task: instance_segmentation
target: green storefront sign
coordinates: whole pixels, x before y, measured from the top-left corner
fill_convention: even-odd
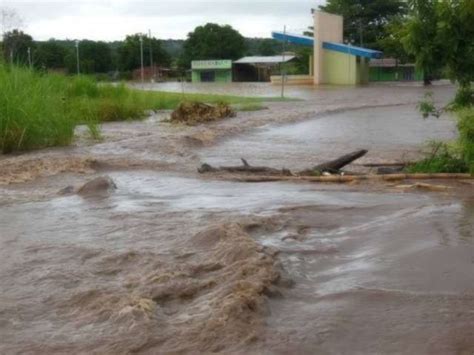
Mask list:
[[[192,71],[192,82],[232,82],[232,60],[201,60],[199,61],[192,61],[191,65]]]

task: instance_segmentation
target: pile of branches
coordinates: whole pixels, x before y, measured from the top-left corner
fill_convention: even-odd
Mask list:
[[[189,125],[195,125],[201,123],[210,122],[230,117],[234,117],[235,113],[229,105],[222,103],[215,105],[211,105],[198,102],[182,102],[172,113],[170,119],[171,122],[182,123]]]

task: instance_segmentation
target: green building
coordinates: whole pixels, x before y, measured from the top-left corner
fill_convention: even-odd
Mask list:
[[[220,83],[232,82],[232,60],[200,60],[198,61],[192,61],[191,65],[192,75],[192,83],[207,82],[222,82]]]
[[[423,81],[423,71],[416,68],[415,64],[400,64],[396,59],[390,58],[386,58],[382,59],[374,59],[370,61],[369,79],[374,82],[381,81]]]

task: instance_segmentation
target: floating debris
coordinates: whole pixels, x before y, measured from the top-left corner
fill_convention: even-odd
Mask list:
[[[215,105],[211,105],[198,102],[183,102],[172,112],[170,120],[171,122],[182,123],[189,125],[195,125],[201,123],[210,122],[226,118],[235,116],[235,112],[229,105],[222,103]]]

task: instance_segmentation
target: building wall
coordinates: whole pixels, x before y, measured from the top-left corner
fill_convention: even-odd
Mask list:
[[[324,50],[323,55],[323,68],[325,75],[325,81],[321,84],[331,83],[329,84],[344,85],[355,85],[357,82],[357,72],[356,57],[346,54],[332,51]]]
[[[215,81],[213,82],[222,82],[220,83],[228,82],[232,82],[232,70],[228,69],[230,70],[204,70],[206,71],[210,71],[214,72],[215,77]],[[197,83],[201,82],[201,74],[202,70],[192,70],[192,81],[193,83]]]
[[[314,84],[324,84],[329,82],[328,76],[335,75],[335,73],[330,74],[325,72],[325,61],[324,59],[326,50],[323,50],[322,45],[323,41],[330,42],[343,43],[343,17],[318,11],[314,12]]]
[[[323,55],[323,68],[325,76],[325,80],[324,84],[347,85],[367,84],[369,80],[369,65],[367,59],[343,53],[328,50],[324,50]]]

